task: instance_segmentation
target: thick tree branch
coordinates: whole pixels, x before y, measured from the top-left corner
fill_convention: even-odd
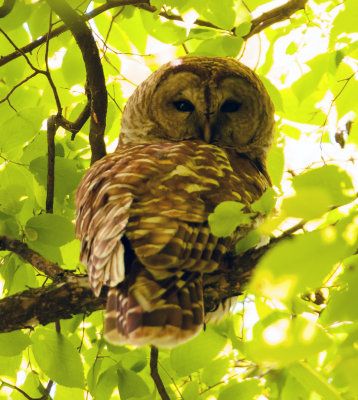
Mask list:
[[[89,313],[105,308],[105,294],[97,299],[92,293],[87,276],[74,274],[63,271],[59,266],[48,261],[34,251],[30,249],[21,241],[4,236],[0,236],[0,250],[7,250],[15,252],[38,269],[56,281],[49,286],[28,290],[0,300],[0,333],[26,328],[33,327],[40,323],[44,325],[59,319],[67,319],[79,313]],[[226,299],[241,294],[244,286],[250,278],[252,271],[260,258],[272,246],[270,244],[259,249],[249,251],[238,257],[227,259],[223,269],[212,274],[204,276],[204,295],[206,311],[214,311]]]
[[[58,281],[48,286],[34,289],[30,289],[15,295],[0,300],[0,333],[7,332],[20,329],[31,328],[39,324],[43,325],[63,319],[67,319],[77,314],[87,314],[105,308],[105,298],[101,297],[97,298],[92,293],[87,276],[76,276],[66,273],[62,281]]]
[[[288,19],[296,12],[304,8],[308,0],[291,0],[279,7],[273,9],[252,20],[252,24],[250,32],[244,37],[245,40],[275,23]],[[65,25],[63,25],[45,34],[34,41],[14,52],[0,58],[0,66],[4,65],[9,62],[19,57],[23,54],[29,53],[46,42],[47,40],[60,35],[70,29]],[[137,6],[150,12],[155,12],[158,10],[149,4],[149,1],[141,0],[110,0],[98,7],[91,12],[80,17],[83,22],[91,19],[107,10],[117,7],[129,5]],[[162,11],[159,15],[167,19],[172,20],[183,21],[182,16],[170,14]],[[210,22],[199,19],[194,22],[198,26],[209,27],[215,29],[221,29]]]
[[[38,270],[43,273],[47,276],[52,279],[56,279],[58,276],[63,274],[63,269],[59,267],[56,263],[52,263],[35,251],[29,248],[26,243],[21,242],[21,241],[4,235],[0,235],[0,251],[10,251],[15,253],[21,257],[26,261],[32,265]]]
[[[103,70],[97,46],[91,31],[81,16],[70,7],[65,0],[59,2],[56,0],[46,0],[50,6],[62,20],[71,31],[81,51],[85,65],[87,76],[87,89],[90,93],[91,103],[91,120],[89,137],[92,153],[92,163],[103,157],[106,153],[104,138],[104,134],[106,123],[107,101],[107,94]]]

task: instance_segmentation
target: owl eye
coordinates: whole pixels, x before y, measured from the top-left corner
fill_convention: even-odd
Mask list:
[[[195,107],[194,106],[190,101],[186,100],[177,100],[179,101],[174,101],[173,104],[178,111],[183,112],[190,112],[194,111]]]
[[[220,109],[221,112],[228,113],[232,113],[236,112],[241,108],[242,104],[234,100],[226,100],[222,105]]]

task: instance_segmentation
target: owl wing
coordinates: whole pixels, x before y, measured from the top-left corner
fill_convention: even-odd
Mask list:
[[[220,202],[228,200],[239,201],[247,205],[260,196],[267,185],[267,181],[253,167],[254,177],[246,170],[235,174],[223,149],[200,142],[191,142],[126,145],[94,164],[85,176],[76,194],[77,211],[76,234],[81,240],[81,260],[88,268],[91,286],[98,296],[103,284],[109,287],[105,328],[107,338],[116,343],[130,343],[140,345],[148,342],[163,346],[171,346],[199,332],[203,322],[203,297],[201,281],[202,273],[217,269],[222,256],[232,246],[233,238],[218,238],[211,234],[207,222],[208,216]]]

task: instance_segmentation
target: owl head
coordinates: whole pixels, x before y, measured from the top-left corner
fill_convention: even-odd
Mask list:
[[[162,66],[139,85],[128,101],[122,117],[120,137],[120,144],[168,141],[202,140],[233,152],[244,154],[256,163],[260,169],[266,171],[266,156],[272,140],[274,121],[274,106],[264,86],[259,78],[251,69],[234,59],[215,57],[186,56],[172,61]]]

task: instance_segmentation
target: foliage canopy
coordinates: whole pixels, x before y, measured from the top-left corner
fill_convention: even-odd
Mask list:
[[[86,272],[79,262],[79,242],[74,239],[74,192],[90,162],[103,155],[104,147],[96,138],[104,139],[108,152],[115,148],[124,103],[138,83],[165,61],[187,54],[236,57],[255,69],[265,84],[275,104],[277,119],[275,142],[269,157],[269,168],[274,187],[253,207],[270,215],[262,226],[237,244],[237,252],[248,254],[263,236],[271,237],[234,312],[216,325],[209,325],[198,337],[176,348],[159,352],[159,372],[169,399],[291,399],[358,399],[357,368],[358,316],[357,195],[358,174],[356,170],[358,126],[354,121],[358,108],[358,36],[357,32],[358,4],[356,0],[290,0],[285,3],[265,0],[152,0],[72,1],[70,7],[61,0],[5,0],[0,10],[0,307],[0,316],[9,312],[13,322],[0,324],[0,399],[46,398],[63,399],[152,399],[161,398],[150,375],[150,348],[112,347],[102,340],[103,303],[79,310],[69,319],[40,316],[29,305],[33,300],[44,307],[41,297],[61,299],[57,309],[65,310],[67,298],[61,290],[54,263],[77,274]],[[236,228],[226,223],[242,222],[241,204],[222,204],[210,221],[213,231],[224,234]],[[87,60],[91,44],[83,30],[86,20],[96,41],[102,66]],[[51,263],[42,267],[35,255],[20,246],[22,241]],[[17,318],[24,309],[32,311],[26,327]],[[105,81],[108,93],[108,110],[105,95],[95,92]],[[92,301],[88,290],[84,296],[83,305]],[[59,286],[47,286],[52,278]]]

